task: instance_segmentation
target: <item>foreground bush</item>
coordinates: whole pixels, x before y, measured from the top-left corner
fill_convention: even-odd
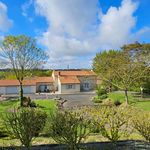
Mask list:
[[[95,103],[102,103],[102,100],[98,98],[98,96],[95,97],[91,100]]]
[[[69,150],[75,150],[79,149],[79,144],[85,139],[89,132],[88,128],[89,124],[79,113],[67,111],[60,111],[51,117],[50,130],[50,135],[56,142],[66,144]]]
[[[22,108],[18,110],[16,109],[15,108],[13,112],[7,114],[5,118],[5,122],[6,128],[10,134],[11,134],[16,138],[20,140],[22,144],[23,145],[28,148],[30,148],[32,139],[38,135],[43,129],[44,128],[47,116],[46,113],[38,109],[30,108]]]
[[[136,113],[134,118],[133,119],[133,127],[144,137],[146,141],[150,142],[150,112],[140,111]]]
[[[106,89],[102,88],[104,87],[98,86],[97,85],[96,92],[97,95],[100,99],[100,96],[102,100],[103,99],[107,98],[107,93]],[[105,95],[104,97],[102,96]]]
[[[115,106],[120,106],[122,104],[119,100],[115,100],[114,103]]]
[[[115,143],[117,141],[123,136],[127,136],[129,131],[129,124],[131,115],[130,114],[130,110],[129,108],[121,107],[114,107],[116,106],[111,107],[107,106],[104,106],[99,108],[93,109],[90,111],[89,112],[93,115],[91,115],[93,119],[93,128],[95,128],[99,129],[99,132],[102,136]]]
[[[5,137],[9,136],[9,133],[8,133],[2,120],[1,119],[0,117],[0,139],[1,137]]]

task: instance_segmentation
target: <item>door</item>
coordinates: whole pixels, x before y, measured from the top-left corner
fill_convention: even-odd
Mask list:
[[[88,91],[90,88],[89,83],[83,83],[83,90],[84,90]]]

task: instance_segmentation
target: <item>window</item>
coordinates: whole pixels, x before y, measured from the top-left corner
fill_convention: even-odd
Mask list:
[[[83,84],[84,88],[89,88],[89,83],[85,83]]]
[[[67,87],[65,88],[70,89],[75,89],[75,85],[69,84],[65,86]]]

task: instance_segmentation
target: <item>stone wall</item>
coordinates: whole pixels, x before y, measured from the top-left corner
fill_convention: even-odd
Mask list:
[[[84,91],[83,86],[84,83],[89,83],[89,90],[94,90],[96,88],[96,84],[97,80],[96,81],[96,76],[78,76],[78,78],[80,81],[80,87],[81,91]]]
[[[81,143],[81,147],[85,148],[87,150],[150,150],[150,143],[149,143],[142,141],[127,140],[125,141],[118,141],[116,145],[114,145],[110,142],[94,142],[82,144]],[[50,144],[48,145],[40,145],[34,146],[30,149],[35,150],[66,150],[66,146],[64,145],[54,144]],[[0,147],[0,149],[7,150],[14,150],[18,149],[22,150],[26,150],[28,149],[18,147],[14,148],[15,147]]]
[[[74,87],[69,89],[67,87],[68,84],[61,84],[61,93],[76,93],[80,92],[80,84],[69,84],[71,85]]]

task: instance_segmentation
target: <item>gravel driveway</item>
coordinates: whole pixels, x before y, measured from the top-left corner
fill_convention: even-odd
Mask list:
[[[58,98],[62,97],[60,98],[64,99],[68,101],[64,104],[64,108],[65,107],[69,108],[67,107],[82,106],[93,105],[92,100],[91,102],[92,97],[96,96],[94,95],[96,94],[91,92],[91,93],[82,92],[84,93],[70,94],[57,94],[53,95],[47,94],[32,94],[28,95],[24,94],[24,96],[28,97],[29,96],[32,100],[41,99],[52,99],[58,97]],[[13,99],[15,99],[19,96],[15,95],[8,95],[5,97],[9,98],[7,97],[11,98],[10,97]]]
[[[84,106],[87,105],[85,106],[93,105],[92,101],[91,100],[94,95],[95,94],[81,94],[77,95],[73,94],[75,95],[62,95],[60,96],[68,101],[64,104],[64,107],[69,107],[80,106]]]

